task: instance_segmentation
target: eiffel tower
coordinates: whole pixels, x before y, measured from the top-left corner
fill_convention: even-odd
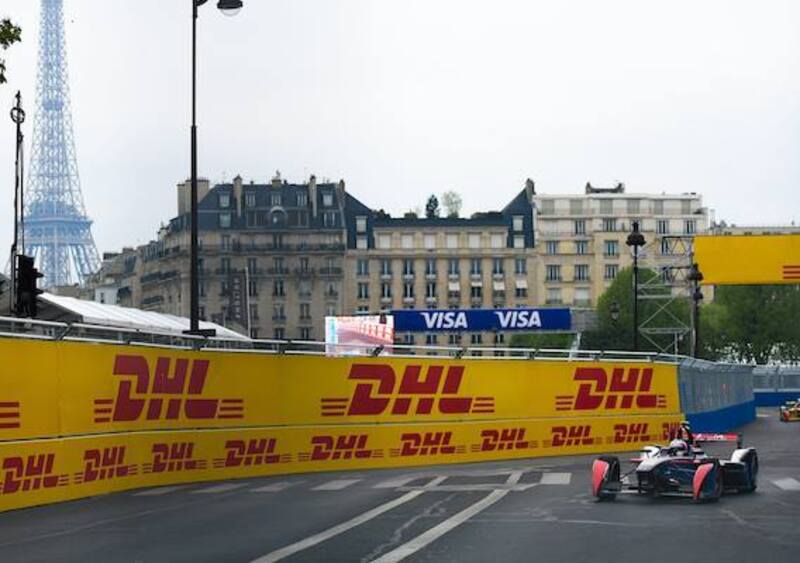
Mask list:
[[[68,76],[64,33],[62,0],[41,0],[41,24],[39,40],[36,113],[34,121],[33,142],[29,177],[30,185],[26,195],[24,227],[27,254],[35,257],[40,271],[44,274],[42,287],[49,287],[84,283],[87,277],[99,268],[100,260],[91,232],[91,220],[87,217],[80,187],[71,117]]]

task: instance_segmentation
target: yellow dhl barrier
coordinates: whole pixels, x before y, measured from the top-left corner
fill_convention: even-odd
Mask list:
[[[430,358],[336,358],[213,351],[199,352],[160,348],[91,343],[6,340],[0,341],[0,440],[6,440],[129,431],[276,426],[468,421],[566,417],[680,414],[676,366],[652,363]]]
[[[800,233],[786,235],[742,235],[720,236],[697,236],[694,241],[695,258],[704,277],[703,283],[708,285],[771,284],[779,284],[800,283]]]
[[[664,441],[676,429],[681,415],[655,415],[509,421],[466,422],[458,424],[347,425],[343,426],[248,429],[190,430],[123,433],[38,440],[0,442],[0,511],[143,487],[213,480],[306,472],[484,461],[554,455],[630,450],[647,443]]]

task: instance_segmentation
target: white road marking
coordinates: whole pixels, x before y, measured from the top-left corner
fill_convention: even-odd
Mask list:
[[[426,489],[418,489],[407,493],[393,500],[378,506],[351,519],[307,538],[269,553],[253,561],[252,563],[272,563],[309,548],[366,522],[415,498],[424,493]],[[443,481],[447,477],[437,477],[428,484],[435,485]]]
[[[772,418],[775,416],[770,414],[764,413],[758,413],[757,416],[757,418]]]
[[[396,488],[402,487],[413,481],[419,477],[413,476],[411,477],[404,477],[387,480],[379,483],[375,484],[373,488],[379,489]]]
[[[313,488],[310,490],[319,491],[331,491],[340,490],[350,486],[362,480],[360,479],[343,479],[339,480],[333,480]]]
[[[500,500],[509,493],[509,489],[504,489],[493,491],[487,496],[420,535],[373,561],[373,563],[395,563],[404,559],[430,544],[440,537]],[[505,485],[513,485],[517,483],[523,474],[520,470],[509,475]]]
[[[170,493],[187,487],[187,485],[177,485],[173,486],[168,486],[145,490],[140,492],[135,493],[131,496],[157,496]]]
[[[791,478],[785,478],[772,481],[775,485],[783,490],[790,491],[800,491],[800,483],[798,480]]]
[[[252,489],[251,492],[279,492],[284,490],[292,486],[292,485],[300,483],[302,481],[297,481],[293,482],[280,482],[272,483],[268,485]]]
[[[571,473],[560,473],[554,472],[552,473],[544,473],[541,478],[540,483],[542,485],[569,485],[571,480]]]
[[[191,494],[211,494],[227,492],[247,486],[250,483],[225,483],[221,484],[202,489],[191,491]]]
[[[621,483],[626,486],[631,484],[630,476],[626,475],[621,478]]]

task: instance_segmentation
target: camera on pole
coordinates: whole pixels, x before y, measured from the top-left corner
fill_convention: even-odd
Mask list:
[[[35,267],[34,257],[19,255],[17,257],[16,282],[16,295],[15,312],[18,317],[35,317],[38,311],[37,304],[37,296],[44,292],[37,288],[37,280],[44,276]]]

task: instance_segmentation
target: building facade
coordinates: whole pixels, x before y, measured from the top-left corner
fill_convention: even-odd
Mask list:
[[[707,231],[708,215],[698,194],[626,194],[623,184],[607,190],[587,185],[583,195],[538,195],[530,179],[502,210],[477,213],[469,217],[392,217],[365,204],[345,190],[344,181],[318,183],[313,176],[305,184],[289,184],[277,176],[268,184],[244,184],[241,178],[211,187],[207,180],[199,181],[200,316],[257,338],[324,340],[324,316],[374,313],[400,309],[513,308],[527,306],[591,307],[620,271],[632,262],[625,240],[636,219],[648,243],[642,259],[649,268],[673,262],[674,241]],[[111,300],[115,291],[117,304],[185,316],[189,316],[189,181],[178,185],[178,215],[159,231],[157,240],[106,259],[100,272],[93,277],[89,298]],[[469,345],[505,345],[509,336],[501,333],[432,334],[398,334],[400,340],[410,344]]]

